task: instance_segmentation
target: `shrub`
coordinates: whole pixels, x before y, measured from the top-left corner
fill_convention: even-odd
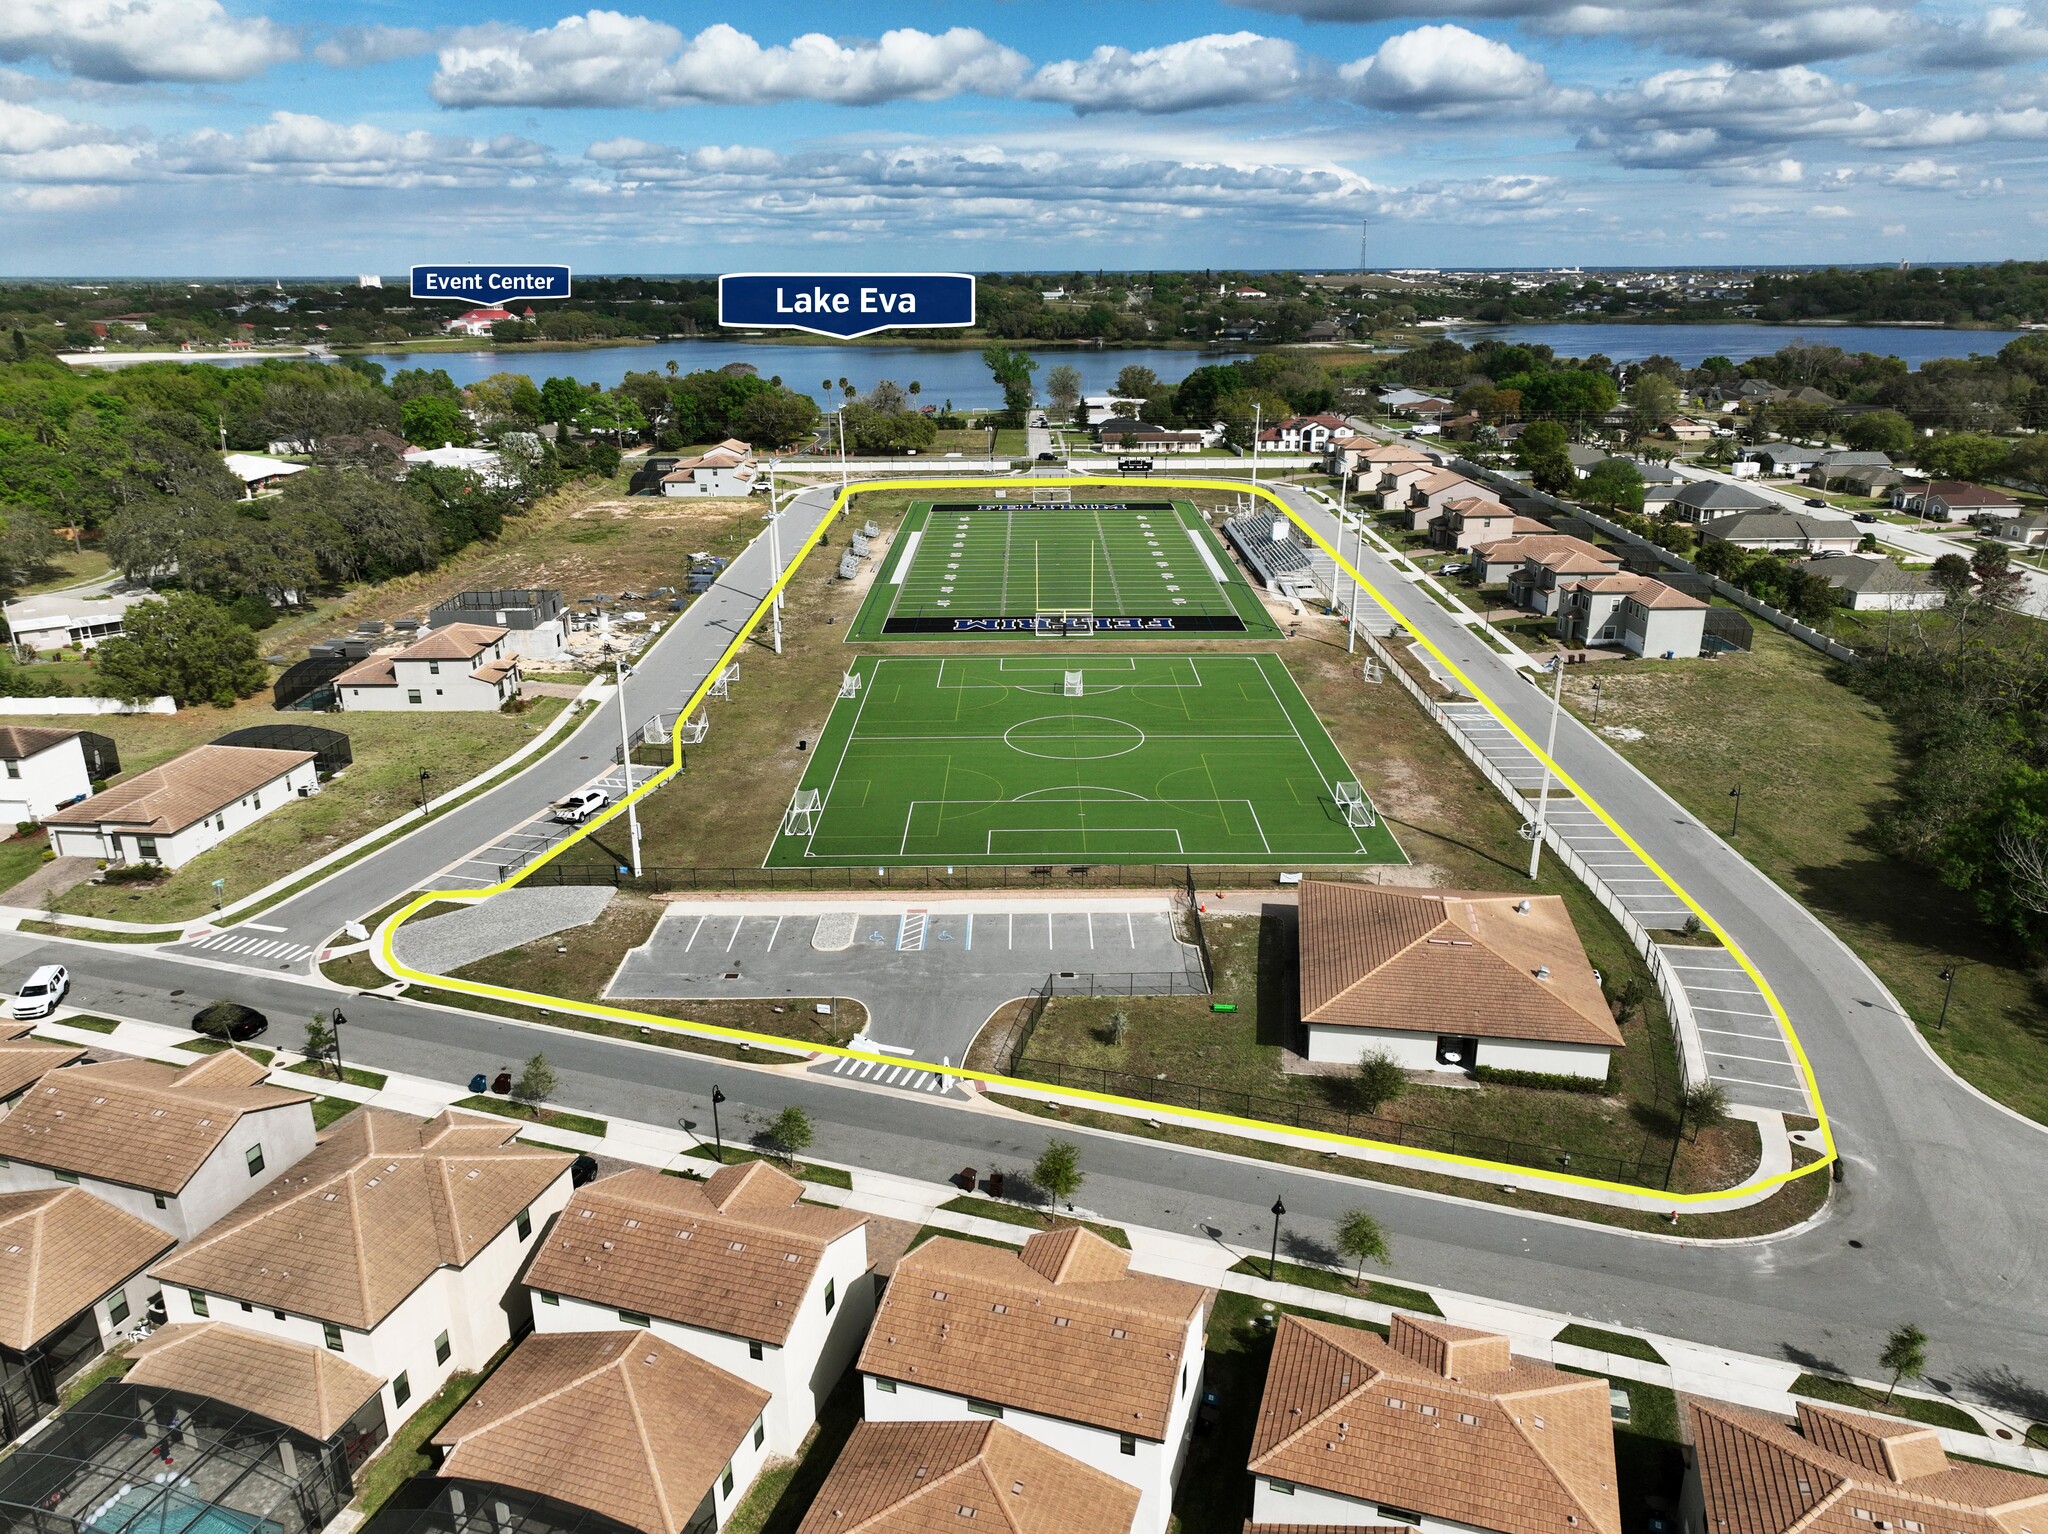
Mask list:
[[[152,861],[107,867],[102,876],[105,883],[124,884],[154,882],[164,877],[166,871],[161,864]]]
[[[1607,1080],[1560,1073],[1550,1073],[1483,1066],[1474,1067],[1470,1075],[1481,1083],[1516,1086],[1538,1090],[1574,1092],[1592,1095],[1605,1095],[1609,1089]]]
[[[1366,1053],[1360,1060],[1353,1083],[1353,1091],[1361,1111],[1369,1115],[1377,1113],[1382,1106],[1398,1099],[1406,1089],[1408,1079],[1406,1073],[1392,1055],[1382,1049]]]
[[[223,1040],[231,1040],[234,1028],[246,1021],[260,1020],[263,1015],[244,1005],[226,1000],[218,1000],[199,1010],[193,1017],[192,1026],[198,1033]]]
[[[40,827],[39,822],[32,820],[23,820],[16,823],[16,835],[20,837],[32,836]]]

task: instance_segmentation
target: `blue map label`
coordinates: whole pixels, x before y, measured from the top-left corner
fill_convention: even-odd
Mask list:
[[[571,296],[571,271],[567,265],[504,265],[436,264],[411,266],[411,297],[499,305],[511,300],[565,299]]]
[[[792,273],[725,274],[719,278],[719,323],[724,326],[797,329],[843,340],[897,328],[959,328],[975,322],[975,278],[959,273],[815,274]]]

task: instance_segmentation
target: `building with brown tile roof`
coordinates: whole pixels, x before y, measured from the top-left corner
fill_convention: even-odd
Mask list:
[[[1249,1458],[1254,1481],[1254,1521],[1460,1527],[1503,1534],[1618,1534],[1620,1522],[1607,1382],[1513,1357],[1506,1337],[1396,1312],[1387,1340],[1360,1328],[1290,1314],[1280,1319]]]
[[[1300,885],[1298,936],[1301,1011],[1309,1060],[1347,1063],[1382,1050],[1408,1069],[1470,1069],[1476,1065],[1604,1078],[1610,1053],[1624,1043],[1561,896],[1467,892],[1306,880]]]
[[[1694,658],[1700,653],[1708,604],[1653,577],[1632,572],[1619,572],[1577,580],[1561,593],[1554,628],[1561,642],[1568,645],[1615,645],[1637,655]]]
[[[156,863],[174,869],[295,797],[318,791],[313,752],[209,744],[196,747],[163,765],[130,776],[85,800],[44,817],[56,853],[122,863]]]
[[[9,1442],[58,1405],[60,1387],[103,1352],[119,1330],[143,1318],[158,1287],[145,1276],[149,1264],[173,1244],[164,1231],[73,1186],[36,1191],[0,1194],[0,1381],[0,1431]]]
[[[0,1118],[4,1118],[30,1086],[50,1071],[71,1065],[85,1057],[87,1052],[83,1048],[55,1041],[34,1039],[30,1028],[25,1024],[0,1040]]]
[[[1129,1271],[1129,1255],[1079,1226],[1033,1235],[1021,1252],[941,1237],[920,1247],[898,1262],[860,1357],[867,1419],[885,1421],[963,1420],[987,1415],[1140,1489],[1137,1528],[1150,1534],[1165,1528],[1201,1376],[1210,1292],[1193,1285]]]
[[[1950,1460],[1933,1428],[1800,1400],[1795,1421],[1725,1403],[1691,1400],[1690,1411],[1694,1452],[1681,1501],[1681,1521],[1685,1534],[1870,1534],[2038,1534],[2048,1527],[2048,1478]]]
[[[344,711],[470,711],[496,709],[518,693],[521,677],[519,656],[512,652],[507,628],[457,621],[431,631],[401,649],[376,653],[334,679],[336,699]]]
[[[437,1472],[443,1478],[508,1486],[587,1509],[643,1534],[683,1534],[683,1530],[723,1525],[747,1490],[767,1453],[761,1416],[768,1394],[641,1330],[531,1335],[509,1356],[432,1439],[446,1454]]]
[[[287,1341],[217,1320],[164,1326],[130,1348],[127,1383],[173,1389],[220,1401],[293,1428],[319,1441],[334,1437],[379,1397],[383,1381],[325,1348]],[[381,1433],[383,1424],[381,1409],[368,1414],[368,1431]]]
[[[1286,1524],[1265,1523],[1246,1520],[1242,1534],[1419,1534],[1415,1530],[1403,1525]]]
[[[644,1325],[661,1338],[771,1393],[767,1414],[771,1452],[794,1454],[856,1351],[874,1310],[874,1288],[865,1214],[800,1203],[804,1185],[760,1160],[724,1167],[701,1183],[637,1168],[578,1189],[544,1239],[525,1275],[538,1329],[555,1333]]]
[[[1516,533],[1493,542],[1476,545],[1472,550],[1476,571],[1485,585],[1510,580],[1527,560],[1566,550],[1595,559],[1605,557],[1609,569],[1619,569],[1620,558],[1585,540],[1553,531],[1537,533]]]
[[[69,1067],[41,1076],[0,1124],[0,1191],[41,1189],[63,1181],[79,1186],[182,1239],[191,1236],[241,1201],[251,1189],[310,1151],[314,1142],[310,1092],[268,1085],[268,1068],[232,1048],[180,1068],[136,1058]]]
[[[445,1113],[430,1122],[367,1107],[341,1120],[308,1156],[156,1267],[170,1321],[221,1319],[283,1339],[327,1347],[387,1382],[387,1412],[394,1428],[454,1370],[481,1368],[528,1318],[519,1275],[538,1232],[569,1199],[571,1155],[516,1143],[517,1127],[495,1118]]]
[[[9,725],[0,727],[0,820],[40,821],[63,805],[90,794],[93,779],[118,770],[118,754],[105,736],[88,737],[80,729]]]
[[[855,1428],[796,1534],[955,1534],[965,1520],[1009,1534],[1130,1534],[1140,1497],[1136,1489],[997,1422],[864,1422]]]

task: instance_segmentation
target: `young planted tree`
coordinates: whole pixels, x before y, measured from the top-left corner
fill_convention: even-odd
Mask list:
[[[1728,1116],[1728,1105],[1725,1089],[1717,1082],[1705,1079],[1686,1090],[1681,1100],[1681,1127],[1688,1118],[1694,1126],[1693,1138],[1696,1142],[1699,1132],[1725,1122]]]
[[[537,1119],[541,1116],[543,1106],[559,1089],[559,1080],[556,1073],[542,1053],[536,1053],[525,1062],[511,1089],[510,1095],[514,1102],[525,1109]]]
[[[1078,1148],[1074,1143],[1063,1140],[1054,1140],[1048,1143],[1033,1168],[1032,1179],[1048,1196],[1047,1216],[1049,1221],[1060,1202],[1069,1203],[1086,1176],[1080,1168]]]
[[[334,1060],[336,1049],[336,1038],[333,1030],[321,1014],[314,1014],[306,1025],[303,1044],[303,1052],[307,1059],[313,1061],[326,1061],[332,1063],[336,1080],[343,1079],[340,1067]]]
[[[1369,1258],[1384,1268],[1390,1265],[1390,1245],[1384,1229],[1373,1215],[1363,1207],[1353,1207],[1343,1214],[1336,1229],[1339,1250],[1356,1260],[1355,1285],[1363,1287],[1363,1265]]]
[[[813,1126],[805,1110],[795,1105],[789,1105],[782,1110],[769,1129],[770,1140],[786,1160],[793,1161],[801,1152],[809,1148],[814,1138]]]
[[[1354,1095],[1361,1112],[1375,1115],[1381,1107],[1398,1099],[1408,1084],[1407,1074],[1393,1056],[1384,1050],[1374,1050],[1361,1056],[1353,1084]]]
[[[1928,1339],[1925,1333],[1913,1323],[1904,1323],[1891,1330],[1879,1359],[1880,1365],[1891,1372],[1891,1382],[1885,1397],[1885,1403],[1890,1405],[1900,1379],[1919,1379],[1924,1374]]]

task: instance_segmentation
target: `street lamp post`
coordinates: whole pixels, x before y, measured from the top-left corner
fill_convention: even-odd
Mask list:
[[[1274,1222],[1271,1250],[1269,1257],[1269,1281],[1277,1278],[1277,1247],[1281,1218],[1287,1213],[1282,1199],[1277,1195],[1271,1210]]]
[[[329,1023],[330,1035],[333,1041],[331,1046],[337,1081],[345,1079],[345,1070],[339,1041],[341,1028],[347,1021],[342,1011],[337,1007],[331,1011]]]
[[[771,560],[771,622],[773,650],[779,657],[783,652],[781,576],[782,570],[779,541],[779,522],[781,513],[774,503],[771,479],[771,509],[767,517]]]
[[[428,812],[428,803],[426,785],[433,775],[429,770],[420,769],[417,776],[420,806],[422,817],[426,816]]]
[[[1591,689],[1593,697],[1592,723],[1597,726],[1602,690],[1602,682],[1596,678],[1591,682]]]
[[[1943,980],[1945,985],[1943,1002],[1937,1024],[1938,1029],[1945,1030],[1945,1021],[1955,978],[1955,968],[1951,966],[1939,971],[1939,977]]]
[[[1733,801],[1733,817],[1731,825],[1731,838],[1739,834],[1739,819],[1742,790],[1739,782],[1730,792],[1729,796]]]
[[[621,729],[621,763],[623,779],[623,792],[627,801],[631,864],[634,877],[641,876],[641,836],[637,818],[637,807],[632,800],[633,788],[631,750],[627,721],[626,696],[623,683],[634,672],[621,655],[615,658],[618,706]]]
[[[1254,411],[1254,429],[1252,441],[1250,483],[1255,490],[1258,483],[1259,444],[1262,416],[1262,402],[1255,402]]]
[[[719,1108],[726,1100],[725,1094],[715,1085],[710,1099],[714,1122],[714,1138],[716,1149],[716,1158],[722,1166],[723,1162],[722,1132],[720,1127]]]
[[[844,420],[844,405],[842,405],[837,415],[842,491],[848,483]]]
[[[1561,702],[1561,686],[1565,659],[1561,652],[1551,660],[1550,667],[1554,674],[1552,703],[1535,820],[1530,827],[1532,844],[1528,878],[1534,880],[1538,875],[1547,811],[1547,801],[1551,778],[1551,763],[1554,758],[1555,742]]]

